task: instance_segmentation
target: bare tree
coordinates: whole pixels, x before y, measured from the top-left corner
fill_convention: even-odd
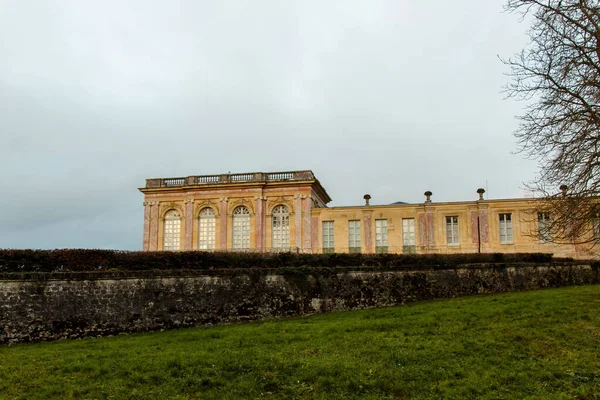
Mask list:
[[[515,133],[520,151],[539,161],[539,174],[528,186],[540,200],[536,211],[540,221],[540,228],[550,231],[554,241],[576,243],[594,243],[599,239],[597,197],[600,191],[600,7],[598,0],[507,0],[506,10],[520,14],[525,19],[532,19],[532,24],[528,32],[530,43],[516,57],[501,60],[510,67],[511,80],[505,89],[508,95],[526,102],[524,113],[519,118],[521,123]]]

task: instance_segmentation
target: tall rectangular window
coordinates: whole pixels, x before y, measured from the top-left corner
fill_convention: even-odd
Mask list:
[[[334,253],[334,221],[323,221],[322,226],[322,235],[323,240],[322,243],[323,253]]]
[[[290,251],[290,216],[289,209],[283,205],[279,205],[274,208],[272,212],[272,249]]]
[[[375,219],[375,228],[376,250],[377,253],[387,253],[388,249],[388,223],[387,219]]]
[[[180,250],[181,222],[181,215],[178,211],[174,210],[169,210],[165,215],[164,221],[163,242],[163,250],[168,251]]]
[[[513,243],[513,235],[512,214],[510,213],[503,213],[499,215],[499,229],[500,243],[506,244]]]
[[[592,221],[593,227],[592,225],[593,233],[593,240],[596,241],[600,241],[600,214],[596,214]]]
[[[546,212],[538,212],[538,231],[539,239],[540,243],[547,243],[552,242],[551,224],[550,219],[550,213]]]
[[[415,227],[414,218],[403,218],[402,221],[403,246],[416,246],[415,235]]]
[[[446,229],[447,245],[459,245],[459,235],[458,216],[446,216]]]
[[[233,226],[232,239],[233,249],[238,250],[244,250],[250,248],[250,214],[248,208],[244,206],[240,206],[233,210]]]
[[[215,230],[216,226],[216,218],[215,213],[213,209],[209,207],[205,207],[200,211],[198,223],[198,250],[215,250],[216,234]]]
[[[360,220],[349,220],[348,223],[349,245],[349,252],[353,253],[357,253],[361,252],[361,237]]]

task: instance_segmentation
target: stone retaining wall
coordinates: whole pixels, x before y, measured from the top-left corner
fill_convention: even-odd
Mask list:
[[[151,272],[0,275],[0,344],[108,335],[212,324],[240,322],[268,318],[303,315],[338,310],[346,310],[396,305],[420,300],[486,293],[493,293],[585,284],[600,283],[600,271],[590,264],[564,265],[546,265],[519,266],[466,266],[458,269],[406,271],[385,271],[369,269],[342,270],[326,269],[282,269],[274,271],[212,271],[208,274],[190,271],[163,271]]]

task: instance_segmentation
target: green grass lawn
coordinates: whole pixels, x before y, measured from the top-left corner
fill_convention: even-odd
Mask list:
[[[0,347],[0,399],[75,399],[298,398],[491,398],[572,398],[591,399],[600,398],[600,285],[517,293],[500,294],[416,303],[408,306],[335,313],[238,325],[198,328],[105,338]]]

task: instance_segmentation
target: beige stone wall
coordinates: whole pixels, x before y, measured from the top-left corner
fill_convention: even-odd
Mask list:
[[[143,250],[163,250],[164,214],[172,208],[181,213],[181,250],[193,250],[198,248],[198,216],[203,207],[211,207],[216,213],[216,250],[228,250],[232,248],[233,210],[242,204],[250,210],[250,248],[256,251],[270,251],[272,247],[272,210],[279,205],[284,205],[290,210],[290,249],[293,251],[323,253],[322,225],[324,221],[334,221],[334,252],[349,252],[348,231],[348,221],[360,220],[361,253],[376,253],[376,220],[387,220],[388,232],[387,252],[398,253],[413,251],[417,253],[532,252],[552,253],[559,257],[588,258],[600,258],[599,249],[569,244],[543,243],[538,238],[537,215],[533,211],[533,204],[531,199],[511,199],[391,205],[373,206],[325,207],[330,199],[318,181],[314,179],[303,181],[220,183],[200,185],[182,185],[178,187],[153,187],[140,189],[145,195]],[[500,214],[512,214],[513,241],[509,243],[500,243]],[[415,248],[405,248],[403,244],[402,219],[413,219],[415,228]],[[458,217],[459,240],[457,244],[447,244],[446,217]]]
[[[570,244],[542,243],[538,237],[537,216],[533,211],[531,200],[523,199],[490,200],[467,202],[411,204],[403,205],[343,207],[312,209],[313,216],[318,218],[318,240],[313,248],[313,252],[322,252],[322,221],[334,221],[334,234],[335,252],[348,252],[348,220],[361,220],[361,236],[362,252],[369,253],[375,251],[375,219],[386,219],[388,224],[388,253],[403,253],[402,236],[402,218],[415,218],[416,253],[469,253],[478,252],[481,244],[481,252],[487,253],[496,252],[508,253],[521,252],[535,252],[552,253],[558,257],[589,258],[599,258],[598,249],[591,249],[587,246],[578,246]],[[513,242],[508,244],[500,243],[500,225],[499,214],[512,214]],[[460,241],[457,246],[447,244],[446,218],[450,216],[458,216]],[[370,232],[366,232],[365,216],[371,215]],[[370,234],[373,243],[369,247],[367,238]],[[478,218],[480,227],[478,234],[477,226]],[[428,236],[431,232],[433,240]]]

